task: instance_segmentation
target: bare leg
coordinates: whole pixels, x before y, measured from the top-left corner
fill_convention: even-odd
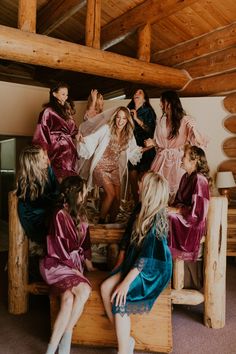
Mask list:
[[[105,310],[108,317],[111,323],[114,325],[114,317],[112,313],[112,309],[111,296],[116,286],[120,281],[121,276],[120,273],[116,273],[118,274],[115,274],[104,281],[101,286],[101,294]]]
[[[74,296],[74,300],[70,318],[68,322],[59,347],[59,354],[69,354],[70,352],[72,333],[74,327],[82,313],[85,304],[88,299],[91,290],[90,286],[86,283],[80,283],[80,284],[72,289],[72,292]]]
[[[101,207],[100,216],[101,219],[105,219],[110,209],[112,204],[115,197],[115,190],[113,185],[109,183],[110,184],[104,184],[103,188],[104,190],[104,194]]]
[[[115,197],[112,204],[110,214],[110,220],[111,222],[115,222],[117,215],[119,211],[120,203],[120,185],[114,185]]]
[[[126,314],[122,316],[120,314],[116,314],[115,317],[115,324],[116,332],[118,343],[118,353],[121,354],[125,354],[129,353],[129,349],[130,331],[130,317],[127,315]]]
[[[57,348],[63,334],[70,318],[73,304],[73,299],[74,297],[70,290],[67,290],[66,292],[62,294],[61,298],[61,302],[60,309],[55,322],[54,325],[53,332],[50,340],[49,347],[54,348],[55,348],[55,352]],[[53,351],[47,351],[47,353],[53,353]]]

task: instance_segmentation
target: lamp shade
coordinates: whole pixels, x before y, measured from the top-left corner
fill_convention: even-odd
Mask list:
[[[226,171],[222,172],[218,172],[216,178],[216,187],[219,188],[231,188],[236,186],[236,185],[233,174],[231,171]]]

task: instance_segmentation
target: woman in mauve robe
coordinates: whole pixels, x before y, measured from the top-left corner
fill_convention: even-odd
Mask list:
[[[200,148],[196,146],[186,146],[182,161],[182,165],[186,172],[183,176],[172,207],[169,207],[169,235],[168,242],[173,258],[178,258],[189,261],[197,261],[199,251],[201,238],[206,233],[206,219],[209,203],[209,170],[204,151]]]
[[[61,296],[61,301],[60,310],[55,321],[53,331],[46,354],[54,354],[59,344],[59,353],[69,353],[71,343],[72,331],[80,316],[91,291],[91,287],[88,280],[84,275],[84,268],[90,271],[94,270],[91,260],[91,253],[89,232],[88,225],[85,214],[81,206],[85,198],[87,191],[83,180],[78,176],[70,176],[63,180],[61,186],[61,195],[63,206],[55,213],[47,239],[47,255],[41,260],[40,267],[41,275],[49,286],[51,291]]]
[[[150,139],[146,140],[146,146],[156,146],[156,154],[150,169],[160,174],[166,178],[169,184],[170,192],[170,201],[172,202],[179,186],[180,180],[185,171],[181,167],[181,161],[184,150],[184,145],[187,144],[196,145],[200,147],[206,146],[208,140],[201,134],[200,134],[196,128],[196,123],[194,119],[186,115],[176,91],[167,91],[162,93],[160,103],[163,113],[163,115],[156,120],[156,128],[154,134],[154,139]]]
[[[77,151],[73,139],[75,139],[78,132],[75,122],[72,116],[73,112],[73,105],[68,102],[68,88],[66,84],[59,83],[50,90],[50,101],[45,105],[45,109],[41,112],[33,139],[33,143],[41,145],[46,150],[55,174],[59,181],[60,181],[67,176],[76,175]]]

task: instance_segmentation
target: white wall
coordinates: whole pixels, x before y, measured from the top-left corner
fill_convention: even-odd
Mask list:
[[[42,104],[48,101],[49,95],[49,89],[38,87],[4,82],[0,82],[0,135],[22,135],[29,136],[33,135],[34,130],[37,123],[39,113],[42,108]],[[212,175],[214,174],[218,166],[223,160],[227,159],[222,149],[222,145],[224,140],[231,135],[223,126],[223,121],[229,114],[223,107],[223,97],[206,97],[202,98],[185,98],[181,99],[184,109],[196,119],[198,128],[203,132],[209,136],[210,140],[206,152]],[[78,124],[82,119],[86,106],[86,102],[76,102],[76,108],[77,112],[75,118]],[[129,100],[114,100],[105,102],[105,109],[113,106],[124,105],[126,106]],[[158,116],[161,114],[159,103],[159,99],[151,99],[151,102]]]

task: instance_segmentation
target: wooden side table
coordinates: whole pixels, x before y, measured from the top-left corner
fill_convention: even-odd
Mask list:
[[[234,207],[229,206],[228,211],[228,222],[227,241],[227,256],[236,256],[236,206]]]

